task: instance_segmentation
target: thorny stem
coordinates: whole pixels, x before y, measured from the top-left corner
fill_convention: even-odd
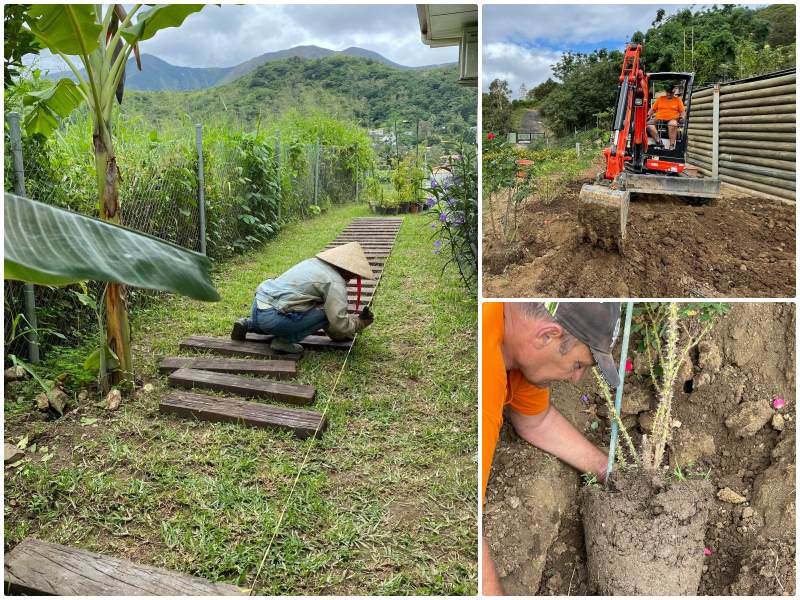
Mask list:
[[[593,370],[593,374],[597,382],[606,403],[609,413],[616,423],[622,436],[626,443],[631,458],[638,466],[640,463],[640,458],[630,437],[621,419],[611,398],[611,393],[609,388],[596,367]],[[620,448],[620,453],[618,454],[624,467],[624,459]]]

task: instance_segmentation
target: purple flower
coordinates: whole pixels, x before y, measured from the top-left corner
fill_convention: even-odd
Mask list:
[[[436,204],[436,200],[433,196],[429,196],[427,199],[426,204],[428,207],[432,207]]]
[[[457,226],[463,225],[465,223],[465,219],[463,213],[461,212],[455,212],[452,216],[452,223],[456,225]]]
[[[439,220],[444,223],[445,221],[446,223],[447,219],[446,214],[442,212],[441,214],[440,212]]]
[[[437,227],[436,223],[432,222],[430,224],[430,228],[435,229]]]
[[[435,179],[432,178],[430,181],[430,186],[433,190],[434,189],[437,187],[437,183]]]
[[[441,248],[442,242],[439,240],[438,240],[434,242],[434,247],[439,248]]]

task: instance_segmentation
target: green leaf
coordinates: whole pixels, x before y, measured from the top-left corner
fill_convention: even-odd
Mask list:
[[[43,90],[29,93],[24,96],[23,103],[26,106],[45,104],[54,113],[63,118],[68,116],[82,103],[83,99],[78,86],[74,81],[68,78],[62,78],[52,86]]]
[[[94,372],[100,371],[100,348],[97,348],[91,353],[86,358],[83,365],[84,369]],[[106,347],[106,368],[111,371],[116,370],[119,366],[118,358],[107,345]]]
[[[58,128],[59,124],[56,115],[50,109],[43,105],[37,110],[33,110],[26,115],[24,123],[25,129],[28,135],[32,136],[38,133],[48,138],[52,132]]]
[[[169,5],[156,5],[138,15],[137,22],[123,29],[121,34],[124,39],[131,44],[152,38],[160,29],[180,26],[188,16],[203,9],[205,5],[201,4],[171,4]]]
[[[94,4],[33,4],[26,16],[26,22],[31,31],[42,44],[53,52],[57,51],[69,55],[78,55],[84,52],[90,53],[99,46],[99,39],[102,28],[96,14]]]
[[[6,193],[4,214],[5,220],[5,278],[47,285],[63,285],[85,280],[95,280],[121,283],[132,286],[178,293],[200,300],[215,301],[220,299],[210,280],[210,260],[203,255],[124,227]]]
[[[46,137],[59,125],[56,117],[66,118],[84,101],[78,86],[70,78],[62,78],[54,85],[43,90],[26,94],[23,99],[23,104],[32,108],[25,121],[26,130],[30,136],[39,132]]]
[[[96,418],[92,418],[82,417],[79,423],[83,426],[87,426],[94,425],[100,419]]]
[[[96,311],[97,307],[96,301],[89,295],[85,293],[78,292],[72,291],[78,299],[83,305],[91,308]]]

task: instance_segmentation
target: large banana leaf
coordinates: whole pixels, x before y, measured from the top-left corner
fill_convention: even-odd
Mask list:
[[[27,14],[26,22],[31,31],[42,44],[53,52],[57,51],[69,55],[78,55],[84,52],[90,53],[98,47],[100,35],[102,28],[96,13],[95,4],[33,4]]]
[[[63,285],[84,280],[97,280],[178,293],[200,300],[215,301],[220,299],[210,280],[210,261],[203,255],[117,225],[6,193],[4,214],[5,222],[5,278],[47,285]]]
[[[206,5],[200,4],[171,4],[169,5],[156,5],[138,15],[136,23],[124,28],[121,35],[127,42],[131,43],[150,39],[161,29],[180,26],[189,15],[201,10]]]
[[[70,78],[62,78],[54,85],[43,90],[26,94],[23,99],[24,105],[33,107],[25,118],[26,131],[30,135],[40,133],[47,137],[58,125],[56,116],[64,118],[70,115],[83,101],[83,97],[78,86]]]

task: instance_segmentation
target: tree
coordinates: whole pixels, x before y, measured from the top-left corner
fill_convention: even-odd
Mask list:
[[[80,104],[87,104],[93,121],[93,138],[98,198],[101,219],[118,224],[120,220],[118,181],[119,176],[112,134],[114,99],[121,103],[125,65],[132,52],[138,57],[138,42],[152,38],[159,30],[181,25],[187,16],[202,9],[204,5],[155,5],[141,12],[142,4],[134,5],[128,13],[119,5],[70,4],[57,5],[38,5],[31,6],[25,15],[25,24],[38,43],[63,59],[76,79],[62,78],[50,88],[26,95],[24,102],[30,109],[25,119],[26,132],[31,135],[40,134],[48,137],[57,127],[59,119],[68,117]],[[108,345],[118,358],[119,369],[114,376],[114,383],[132,380],[133,371],[125,287],[118,283],[109,283],[105,300]],[[71,57],[76,57],[82,66],[82,71]],[[139,12],[136,24],[132,19]]]
[[[542,101],[553,91],[561,85],[551,78],[548,78],[547,80],[539,84],[528,92],[527,99],[532,100],[538,103]]]
[[[23,27],[25,17],[31,5],[17,4],[6,4],[4,10],[4,89],[8,90],[15,85],[14,79],[19,76],[20,71],[23,67],[22,58],[27,55],[39,53],[39,46],[34,36]]]
[[[511,116],[512,112],[511,105],[509,98],[510,92],[510,88],[507,81],[496,79],[490,83],[488,94],[484,94],[483,111],[483,125],[485,130],[500,135],[505,135],[510,132],[511,126]]]

